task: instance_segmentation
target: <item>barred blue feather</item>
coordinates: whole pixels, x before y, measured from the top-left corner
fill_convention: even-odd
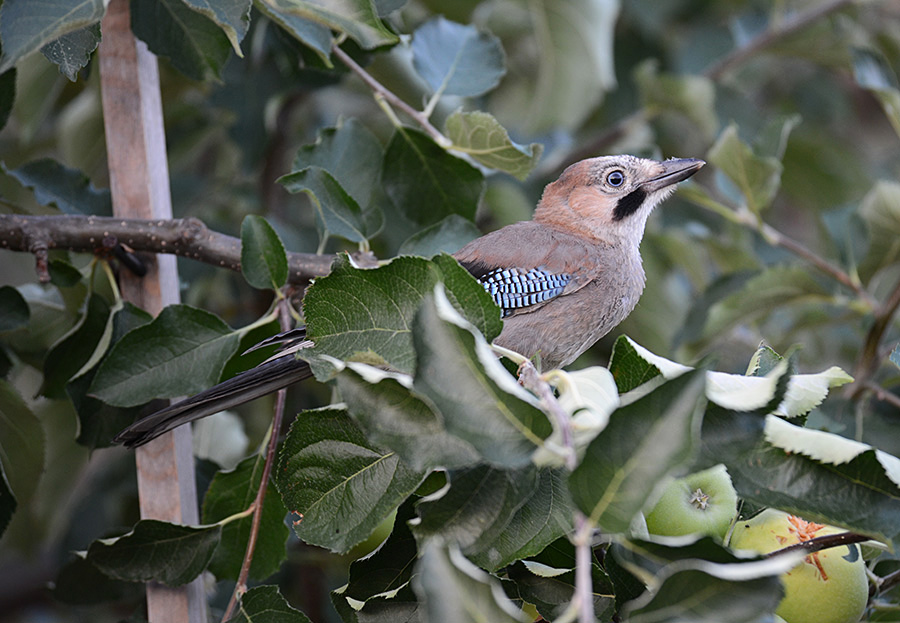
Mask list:
[[[502,311],[502,318],[510,315],[516,310],[545,302],[561,294],[573,276],[566,274],[555,274],[541,268],[534,268],[526,272],[513,268],[498,268],[480,277],[479,281]]]

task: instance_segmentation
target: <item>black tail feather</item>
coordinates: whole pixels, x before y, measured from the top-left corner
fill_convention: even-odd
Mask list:
[[[113,440],[117,443],[121,443],[128,447],[140,446],[181,425],[239,405],[313,376],[309,365],[291,352],[263,363],[193,396],[162,409],[137,421],[120,432]]]

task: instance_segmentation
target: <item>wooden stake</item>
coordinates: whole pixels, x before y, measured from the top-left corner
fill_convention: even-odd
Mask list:
[[[101,25],[100,66],[102,102],[114,215],[127,218],[170,219],[172,215],[157,59],[131,32],[129,0],[111,0]],[[196,498],[190,426],[183,426],[138,449],[136,455],[141,517],[190,524],[199,523]],[[180,302],[175,256],[161,255],[149,259],[147,276],[140,278],[123,271],[119,284],[124,298],[156,316],[166,305]],[[186,586],[175,589],[151,583],[147,587],[148,618],[151,623],[178,622],[202,623],[206,621],[206,603],[200,577]]]

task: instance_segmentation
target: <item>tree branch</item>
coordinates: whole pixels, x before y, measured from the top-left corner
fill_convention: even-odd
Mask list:
[[[867,388],[872,377],[877,371],[881,362],[880,345],[886,331],[893,321],[895,315],[900,307],[900,281],[897,281],[890,296],[876,310],[873,322],[868,331],[863,345],[854,375],[856,381],[852,396],[857,396]],[[884,399],[883,395],[879,393],[879,398]]]
[[[236,271],[240,270],[240,239],[210,230],[197,218],[162,220],[126,219],[108,217],[71,215],[51,216],[0,215],[0,249],[36,254],[39,277],[43,283],[50,279],[46,269],[46,255],[49,250],[58,249],[109,256],[119,244],[131,251],[172,254]],[[302,284],[314,277],[328,274],[334,256],[288,252],[289,271],[289,283]],[[360,257],[363,263],[368,258]]]
[[[575,587],[572,602],[567,615],[577,617],[578,623],[591,623],[595,620],[591,568],[593,526],[587,517],[579,510],[574,510],[574,533],[571,539],[575,548]],[[566,451],[566,467],[571,472],[577,465],[577,460],[571,419],[568,413],[561,406],[548,382],[540,376],[531,361],[527,360],[520,365],[519,374],[522,385],[537,395],[545,409],[554,420],[561,433],[562,443]],[[566,614],[560,620],[566,620]]]
[[[796,33],[822,18],[855,3],[858,0],[833,0],[798,13],[778,26],[766,30],[752,39],[745,45],[732,51],[703,72],[704,76],[715,81],[719,80],[729,71],[785,38]],[[571,162],[602,153],[623,136],[630,126],[641,120],[650,118],[650,112],[645,108],[641,108],[607,127],[593,139],[588,141],[566,159]]]
[[[287,390],[283,388],[277,392],[272,423],[268,442],[263,470],[260,482],[253,505],[253,513],[247,546],[237,582],[228,605],[222,619],[223,622],[229,620],[238,602],[247,589],[247,584],[261,522],[264,501],[271,473],[277,450],[278,442],[285,406]],[[288,299],[282,297],[278,304],[279,318],[282,331],[288,331],[291,326],[291,316],[288,309],[289,303]]]
[[[833,0],[822,4],[813,6],[808,10],[799,12],[775,27],[767,29],[755,37],[744,46],[734,50],[704,71],[704,76],[716,81],[733,68],[745,62],[753,56],[770,47],[779,41],[800,31],[820,19],[832,13],[855,3],[857,0]]]
[[[332,46],[332,53],[338,58],[369,87],[372,91],[381,96],[390,104],[403,112],[411,118],[427,132],[439,145],[446,146],[451,144],[450,140],[429,122],[428,116],[412,107],[383,85],[357,63],[336,44]]]

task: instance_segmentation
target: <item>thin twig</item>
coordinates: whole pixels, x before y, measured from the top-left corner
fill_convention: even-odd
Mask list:
[[[878,400],[890,404],[899,409],[900,409],[900,396],[887,390],[871,380],[862,383],[861,385],[866,389],[871,391]]]
[[[554,419],[561,434],[562,444],[566,452],[566,467],[571,471],[575,469],[577,461],[574,444],[574,438],[571,419],[554,395],[551,387],[545,380],[541,378],[532,362],[527,360],[520,365],[519,373],[523,386],[533,392],[540,399],[542,404]]]
[[[852,278],[848,273],[817,254],[801,243],[787,236],[773,227],[765,223],[756,223],[752,221],[746,220],[745,224],[749,225],[758,231],[772,244],[787,250],[810,263],[822,272],[830,276],[850,289],[871,308],[878,308],[878,302],[864,289],[860,283]]]
[[[254,509],[251,523],[251,527],[246,550],[237,582],[222,621],[229,620],[238,602],[247,589],[247,583],[258,536],[262,514],[264,500],[277,449],[278,440],[286,401],[286,388],[277,391],[273,417],[263,470],[260,482],[253,505]],[[288,308],[289,302],[285,297],[279,301],[279,319],[282,331],[286,331],[290,328],[291,318]]]
[[[853,392],[854,397],[864,390],[868,383],[877,370],[881,362],[880,351],[880,345],[885,333],[892,322],[900,305],[900,281],[899,279],[887,300],[877,308],[873,322],[868,331],[863,345],[854,375],[857,387]]]
[[[718,80],[727,72],[786,37],[794,34],[818,20],[855,2],[857,0],[834,0],[797,14],[777,27],[762,32],[742,47],[734,50],[704,71],[703,75],[712,80]],[[644,107],[608,126],[597,136],[580,147],[566,159],[569,163],[604,152],[614,143],[622,137],[631,125],[645,118],[650,118],[651,112]]]
[[[705,70],[704,75],[713,80],[717,80],[734,67],[743,63],[750,58],[783,39],[798,32],[818,20],[849,5],[854,4],[857,0],[833,0],[830,2],[816,5],[808,10],[800,12],[773,28],[765,30],[742,47],[733,51]]]
[[[449,139],[433,126],[426,115],[412,107],[383,85],[357,63],[337,45],[332,45],[332,53],[339,59],[352,71],[373,91],[381,96],[393,106],[399,109],[414,120],[421,127],[440,145],[450,145]]]
[[[577,509],[574,513],[574,534],[572,540],[575,550],[575,587],[572,604],[579,623],[593,623],[594,617],[591,563],[591,550],[593,527],[587,517]],[[569,471],[574,470],[577,464],[571,418],[555,397],[549,383],[540,376],[532,362],[526,360],[520,365],[519,374],[523,385],[538,396],[543,406],[555,421],[560,431],[566,454],[566,466]]]
[[[878,584],[877,589],[879,593],[884,593],[900,583],[900,570],[892,572],[882,578]]]

